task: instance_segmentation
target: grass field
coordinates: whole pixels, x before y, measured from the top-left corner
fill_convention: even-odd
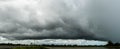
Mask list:
[[[48,47],[36,46],[0,46],[0,49],[120,49],[120,47]]]
[[[48,48],[42,47],[16,47],[11,49],[120,49],[119,47],[46,47]]]
[[[48,49],[48,48],[40,46],[27,46],[25,47],[15,47],[11,49]]]

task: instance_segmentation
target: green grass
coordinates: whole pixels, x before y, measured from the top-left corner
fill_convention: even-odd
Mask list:
[[[16,47],[11,49],[49,49],[44,47],[38,46],[27,46],[25,47]]]

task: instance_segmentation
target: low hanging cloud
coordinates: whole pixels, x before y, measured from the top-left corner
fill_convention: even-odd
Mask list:
[[[94,37],[95,35],[87,30],[88,25],[88,18],[86,14],[85,16],[85,4],[83,0],[74,1],[74,0],[43,0],[9,0],[3,1],[1,0],[0,3],[1,3],[0,7],[0,25],[1,23],[0,31],[0,35],[9,39],[77,39],[81,38],[90,39],[97,39],[97,37]]]
[[[115,23],[105,23],[108,22],[114,22],[110,20],[109,19],[113,18],[111,17],[113,16],[109,15],[110,13],[106,11],[103,11],[107,9],[106,7],[109,6],[110,9],[114,12],[117,12],[113,10],[115,9],[110,7],[112,7],[118,4],[109,4],[111,3],[115,3],[111,1],[108,2],[108,0],[104,1],[103,0],[99,1],[83,0],[0,0],[0,36],[4,37],[8,39],[85,39],[102,40],[110,40],[114,41],[117,36],[112,38],[108,38],[111,36],[113,36],[115,35],[119,33],[116,33],[113,35],[113,32],[116,32],[113,29],[119,29],[118,25],[112,29],[108,29],[110,28],[108,27],[111,26],[115,26],[112,24],[117,24]],[[117,15],[115,13],[112,15],[119,16],[119,14]],[[109,10],[108,10],[108,11],[112,12]],[[118,41],[120,40],[115,40]],[[114,1],[116,2],[118,1]],[[108,16],[112,16],[110,17]],[[117,32],[119,32],[118,30]],[[104,4],[101,4],[102,3]],[[111,28],[113,27],[110,27]],[[112,31],[109,31],[110,30]]]
[[[52,44],[57,45],[80,45],[78,46],[85,45],[106,45],[107,43],[107,41],[100,41],[92,40],[78,39],[49,39],[35,40],[30,40],[32,39],[26,40],[10,40],[6,38],[0,36],[0,43],[6,43],[19,44],[24,44],[29,45],[33,44],[40,45],[54,45]]]

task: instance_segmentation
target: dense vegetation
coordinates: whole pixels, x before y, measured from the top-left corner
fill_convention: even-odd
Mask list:
[[[107,42],[109,43],[105,46],[120,46],[120,43],[113,43],[110,41]]]

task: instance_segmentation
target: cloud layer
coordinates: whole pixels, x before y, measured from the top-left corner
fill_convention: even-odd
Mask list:
[[[8,41],[4,40],[0,40],[0,43],[7,43],[20,44],[26,44],[30,45],[32,42],[32,44],[41,45],[53,45],[51,44],[58,45],[81,45],[79,46],[84,45],[106,45],[108,43],[104,41],[100,41],[88,40],[79,39],[75,40],[71,39],[67,40],[63,39],[65,40],[61,39],[44,39],[42,40],[6,40]]]
[[[119,0],[100,0],[98,1],[91,1],[92,4],[90,5],[92,5],[90,9],[91,9],[91,14],[89,15],[94,17],[90,18],[93,20],[89,23],[92,24],[91,27],[91,29],[92,27],[94,31],[98,33],[96,35],[103,37],[108,40],[110,40],[114,42],[120,42],[119,36],[120,38],[119,33],[120,35],[120,21],[119,23],[120,19],[120,4],[119,6],[120,2]]]
[[[85,16],[86,11],[84,10],[86,9],[85,4],[83,0],[76,0],[78,1],[70,0],[52,0],[9,0],[3,1],[1,0],[0,3],[1,3],[0,7],[0,25],[1,23],[0,31],[0,35],[7,38],[12,39],[44,39],[46,38],[55,39],[59,38],[64,39],[76,39],[80,38],[91,39],[96,39],[98,38],[94,37],[94,34],[93,34],[87,30],[89,24],[88,23],[88,18],[86,14]]]
[[[4,37],[8,39],[87,39],[104,40],[111,40],[117,42],[119,41],[119,35],[120,29],[119,24],[119,7],[119,1],[117,0],[116,1],[110,0],[111,1],[105,0],[106,1],[102,0],[98,1],[92,0],[0,0],[0,36]]]

